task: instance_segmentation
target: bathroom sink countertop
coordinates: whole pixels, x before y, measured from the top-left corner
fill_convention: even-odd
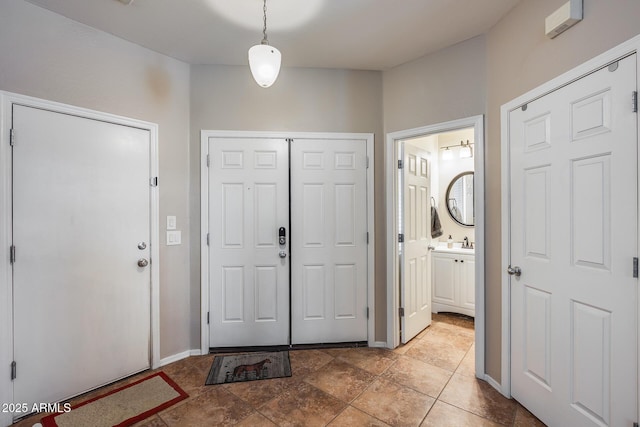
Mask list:
[[[437,245],[433,251],[436,252],[446,253],[465,254],[474,255],[476,249],[472,248],[462,248],[458,243],[458,245],[451,248],[447,248],[446,242],[445,244]]]

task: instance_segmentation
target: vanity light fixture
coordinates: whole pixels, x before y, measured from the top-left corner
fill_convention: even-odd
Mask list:
[[[473,157],[473,152],[471,146],[475,143],[471,143],[468,139],[466,142],[461,140],[460,145],[452,145],[439,148],[444,150],[442,156],[442,160],[449,160],[453,159],[453,152],[450,148],[458,148],[460,149],[458,154],[459,158],[469,158]]]
[[[263,39],[261,43],[250,48],[248,52],[248,59],[251,72],[257,84],[264,88],[268,88],[274,83],[278,76],[281,64],[281,52],[276,48],[269,45],[267,35],[266,0],[263,0]]]
[[[467,140],[465,144],[464,141],[461,141],[461,146],[459,154],[460,159],[461,158],[468,158],[472,157],[472,150],[470,146],[469,140]]]

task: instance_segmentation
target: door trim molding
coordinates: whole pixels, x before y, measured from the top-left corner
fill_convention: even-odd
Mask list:
[[[502,268],[501,281],[502,297],[501,301],[502,313],[501,379],[500,390],[505,397],[511,397],[511,343],[510,338],[511,332],[510,323],[511,319],[510,292],[510,277],[505,270],[510,262],[510,199],[511,195],[510,178],[509,122],[508,124],[509,113],[527,103],[544,96],[618,60],[640,51],[640,35],[639,35],[605,52],[550,80],[501,106],[500,115],[501,137],[501,186],[504,196],[502,200],[501,214],[502,222]],[[640,88],[640,72],[638,68],[640,65],[637,54],[636,59],[636,85]],[[640,357],[637,362],[639,379],[637,380],[640,384]],[[638,319],[638,337],[640,343],[640,319]],[[640,313],[640,297],[636,310]],[[638,409],[640,412],[640,395],[639,395]],[[640,136],[640,122],[637,129]],[[631,93],[630,95],[629,108],[631,108]],[[637,238],[640,243],[640,231]]]
[[[209,138],[266,138],[289,139],[354,139],[366,141],[366,151],[369,162],[369,166],[366,171],[367,189],[367,228],[369,235],[369,240],[367,258],[368,262],[367,271],[367,296],[369,311],[369,317],[367,323],[367,339],[369,347],[380,346],[375,340],[375,256],[374,189],[374,133],[292,132],[256,131],[226,130],[201,130],[201,148],[200,163],[201,179],[200,194],[201,212],[200,237],[201,259],[201,354],[209,354],[209,326],[207,322],[207,314],[209,310],[209,273],[208,269],[209,249],[207,244],[208,222],[209,213],[208,208],[208,201],[209,188],[207,159]]]
[[[12,123],[12,105],[17,104],[85,118],[148,130],[150,135],[150,176],[158,176],[158,126],[152,123],[46,100],[3,91],[0,91],[0,213],[0,259],[4,260],[0,264],[0,344],[0,367],[9,367],[13,357],[13,345],[8,343],[13,343],[12,269],[9,260],[9,247],[12,239],[11,220],[12,201],[11,194],[11,152],[9,136]],[[150,241],[151,261],[151,311],[150,364],[152,368],[157,368],[160,362],[159,271],[159,187],[151,187],[150,196]],[[0,375],[0,402],[13,402],[13,389],[7,369],[6,373],[3,369]],[[0,425],[8,425],[12,423],[12,414],[0,413]]]
[[[485,288],[485,213],[484,196],[485,192],[484,139],[484,115],[478,115],[471,117],[429,125],[422,127],[388,133],[386,137],[385,150],[385,177],[386,235],[387,247],[386,251],[387,273],[386,283],[387,295],[387,348],[396,348],[400,342],[399,330],[400,324],[398,316],[399,300],[399,282],[398,277],[399,269],[397,241],[398,230],[397,205],[397,177],[398,145],[401,140],[474,127],[474,169],[475,177],[474,181],[476,222],[475,233],[476,246],[475,255],[476,260],[475,281],[476,302],[475,331],[475,357],[476,377],[485,379]]]

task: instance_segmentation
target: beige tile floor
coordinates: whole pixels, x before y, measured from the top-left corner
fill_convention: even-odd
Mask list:
[[[290,351],[293,376],[288,378],[210,386],[205,386],[204,382],[215,355],[188,358],[161,368],[189,394],[189,398],[139,423],[136,427],[245,426],[430,426],[462,427],[471,426],[545,426],[516,402],[505,398],[485,382],[477,380],[474,375],[474,337],[473,322],[466,318],[453,315],[434,315],[432,325],[407,344],[395,350],[364,348],[310,350]],[[14,425],[21,427],[32,427],[43,415],[35,415]],[[75,399],[73,404],[105,392],[104,388]],[[146,372],[107,387],[114,388],[150,373]]]

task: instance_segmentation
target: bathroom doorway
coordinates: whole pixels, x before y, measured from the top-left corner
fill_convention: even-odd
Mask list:
[[[389,134],[386,141],[387,216],[387,234],[388,248],[387,257],[388,347],[395,348],[401,343],[407,343],[430,324],[432,313],[448,313],[475,318],[476,376],[484,379],[484,169],[483,115]]]

